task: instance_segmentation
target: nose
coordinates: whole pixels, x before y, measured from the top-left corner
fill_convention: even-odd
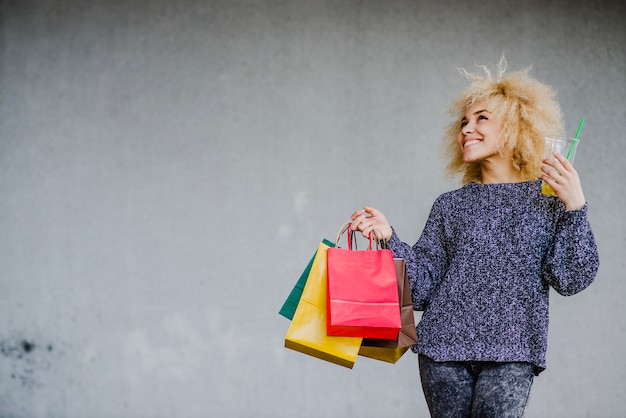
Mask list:
[[[461,130],[462,134],[466,135],[472,132],[473,132],[474,126],[473,122],[471,121],[467,121],[465,125],[463,126]]]

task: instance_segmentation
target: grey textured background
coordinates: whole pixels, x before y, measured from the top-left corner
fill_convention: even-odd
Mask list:
[[[575,162],[581,176],[601,254],[601,268],[595,284],[582,294],[566,299],[553,293],[547,370],[535,382],[527,417],[623,417],[626,383],[624,305],[626,260],[624,156],[626,11],[623,1],[542,0],[522,1],[294,0],[290,1],[114,0],[103,1],[3,0],[0,9],[0,417],[388,417],[427,416],[414,355],[407,353],[396,366],[360,357],[352,371],[282,348],[288,322],[276,313],[322,237],[331,239],[353,210],[368,203],[384,211],[406,242],[417,240],[435,196],[459,184],[445,177],[440,151],[447,106],[466,84],[455,68],[494,63],[505,52],[512,70],[533,66],[533,75],[558,89],[568,131],[573,134],[582,115],[587,119]]]

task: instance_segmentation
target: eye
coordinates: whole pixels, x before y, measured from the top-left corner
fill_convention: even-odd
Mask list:
[[[479,115],[478,118],[478,120],[489,120],[488,117],[487,117],[484,115]]]
[[[468,121],[464,119],[462,120],[461,120],[460,124],[461,128],[467,125]]]

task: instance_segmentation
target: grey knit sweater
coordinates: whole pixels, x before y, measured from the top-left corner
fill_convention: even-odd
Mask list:
[[[537,374],[544,369],[547,345],[549,288],[553,287],[561,295],[574,295],[592,284],[599,266],[599,258],[593,233],[587,218],[587,206],[579,210],[566,211],[560,199],[542,195],[540,180],[531,182],[481,185],[473,183],[442,195],[435,201],[421,236],[413,247],[401,242],[395,231],[388,244],[395,256],[406,260],[415,310],[425,311],[417,327],[418,343],[413,349],[438,361],[520,361],[535,364]]]

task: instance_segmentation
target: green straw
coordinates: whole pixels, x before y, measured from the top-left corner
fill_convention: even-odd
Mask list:
[[[570,147],[565,158],[569,160],[571,154],[576,144],[580,134],[583,125],[585,120],[584,117],[582,117],[577,131],[574,138],[575,139],[570,146]]]

